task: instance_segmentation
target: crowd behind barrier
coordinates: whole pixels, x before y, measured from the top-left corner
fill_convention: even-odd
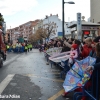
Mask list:
[[[100,36],[99,36],[93,39],[89,37],[88,39],[88,37],[82,40],[84,41],[80,42],[79,40],[71,39],[73,38],[67,39],[66,38],[60,39],[50,39],[52,40],[48,42],[42,46],[43,45],[41,45],[44,49],[44,54],[47,60],[47,62],[51,63],[51,67],[52,69],[52,64],[56,65],[57,66],[61,67],[62,70],[60,75],[62,79],[63,78],[66,79],[65,75],[66,77],[68,72],[72,67],[73,65],[78,59],[79,61],[84,59],[89,56],[91,56],[91,57],[96,59],[96,63],[93,65],[87,66],[87,67],[86,71],[89,72],[87,71],[92,71],[93,73],[91,77],[87,82],[85,86],[77,87],[80,89],[72,90],[76,92],[75,93],[73,97],[73,100],[79,100],[80,97],[81,99],[82,100],[99,100],[100,97],[99,78],[100,77],[98,73],[100,73],[99,69],[100,67]],[[65,97],[66,97],[69,92],[66,92],[66,91],[61,95]],[[62,50],[60,51],[53,50],[55,49],[53,48],[58,48],[59,50],[59,47],[62,47]],[[77,53],[72,51],[76,50],[77,52]],[[69,53],[64,55],[64,53],[65,53],[67,52]],[[52,47],[53,49],[51,49]],[[66,61],[65,59],[66,57]],[[58,61],[60,62],[57,62]]]

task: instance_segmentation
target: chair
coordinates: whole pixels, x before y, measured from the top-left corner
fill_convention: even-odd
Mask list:
[[[55,63],[52,61],[50,61],[51,65],[51,67],[52,69],[52,65]]]
[[[60,77],[63,78],[63,74],[65,76],[68,71],[69,71],[70,67],[68,64],[68,60],[64,61],[63,61],[58,65],[63,68],[63,69],[60,74]]]
[[[15,50],[16,53],[18,53],[18,47],[16,47]]]
[[[20,47],[19,52],[23,53],[24,51],[24,47],[22,47],[24,46]]]
[[[83,92],[75,92],[73,98],[73,100],[79,100],[79,97],[86,96],[90,99],[88,100],[99,100],[98,91],[98,84],[99,86],[98,82],[99,84],[98,80],[99,74],[98,73],[98,69],[96,72],[96,77],[92,77],[92,86],[93,84],[93,79],[96,78],[96,87],[95,85],[96,89],[96,97],[93,96],[94,87],[93,89],[94,86],[91,87],[91,90],[86,90],[83,86]]]
[[[10,48],[9,47],[8,52],[11,52],[12,49]]]
[[[25,49],[23,45],[22,47],[22,51],[23,53]]]

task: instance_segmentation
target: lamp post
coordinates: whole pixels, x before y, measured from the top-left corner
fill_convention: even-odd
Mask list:
[[[65,36],[64,25],[64,4],[66,3],[71,4],[75,4],[75,3],[71,1],[69,2],[64,2],[64,0],[62,0],[62,26],[63,38]]]
[[[6,22],[3,22],[3,34],[4,42],[5,44],[5,40],[6,28]]]
[[[12,36],[11,25],[10,28],[10,42],[12,45]]]

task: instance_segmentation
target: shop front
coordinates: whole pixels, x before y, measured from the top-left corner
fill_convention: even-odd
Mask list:
[[[82,41],[84,38],[91,37],[92,39],[100,35],[100,24],[88,22],[82,21],[82,33],[81,37]],[[68,25],[68,28],[71,28],[71,36],[72,38],[76,38],[76,40],[78,36],[77,31],[77,22],[75,23],[76,22],[72,23],[69,27]]]

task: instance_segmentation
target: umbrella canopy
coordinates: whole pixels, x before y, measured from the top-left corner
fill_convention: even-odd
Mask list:
[[[64,80],[63,86],[66,92],[72,91],[73,90],[79,87],[80,87],[84,86],[89,79],[90,79],[92,72],[88,72],[87,70],[88,66],[93,66],[95,64],[96,60],[96,59],[89,56],[88,57],[80,61],[76,61],[75,63],[66,75],[65,82]]]
[[[74,57],[75,56],[77,59],[78,56],[77,53],[77,48],[76,50],[64,52],[62,53],[56,54],[50,57],[49,60],[53,61],[54,62],[60,62],[65,61],[69,59],[70,59],[70,58],[73,54],[73,59]],[[77,55],[76,57],[75,55]]]
[[[56,55],[60,53],[62,49],[62,47],[53,47],[55,48],[51,48],[46,51],[46,53],[50,56]]]

